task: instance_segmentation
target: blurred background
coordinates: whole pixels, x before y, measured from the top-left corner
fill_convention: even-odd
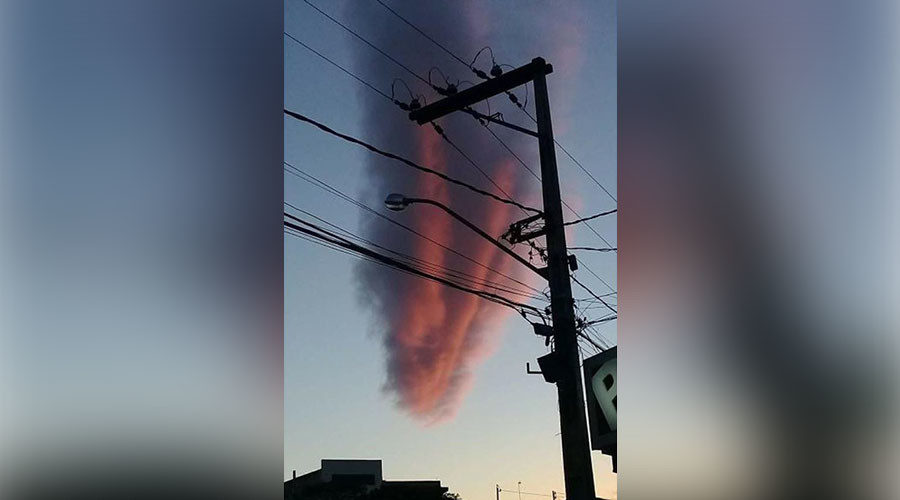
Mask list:
[[[620,382],[622,390],[619,492],[622,498],[896,498],[896,430],[897,222],[896,99],[896,12],[893,3],[828,1],[741,2],[715,1],[666,2],[637,0],[620,3],[618,68],[620,233]]]
[[[2,1],[0,37],[2,93],[0,183],[2,321],[0,343],[0,498],[280,498],[282,491],[282,233],[281,229],[282,83],[281,2],[192,1],[130,2],[88,0],[81,2]]]

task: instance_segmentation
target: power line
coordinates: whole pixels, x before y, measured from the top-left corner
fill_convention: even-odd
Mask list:
[[[496,135],[493,130],[484,123],[483,126],[495,139],[499,143],[532,175],[532,177],[536,179],[538,183],[542,182],[541,178],[508,146],[500,137]]]
[[[396,59],[391,56],[386,52],[373,44],[350,28],[319,8],[308,0],[302,0],[308,5],[327,18],[341,27],[346,31],[399,66],[407,72],[430,87],[430,83],[424,78]]]
[[[383,50],[373,44],[349,27],[323,11],[307,0],[303,0],[307,4],[352,35],[374,49],[413,76],[436,90],[440,89],[418,74]],[[512,197],[483,169],[448,137],[440,126],[432,122],[433,129],[473,167],[480,173],[500,192],[508,198]],[[390,101],[407,111],[413,108],[387,95],[362,79],[311,48],[291,35],[284,33],[288,36],[365,85]]]
[[[596,251],[599,252],[617,252],[617,247],[568,247],[568,250]]]
[[[591,320],[586,322],[585,327],[592,326],[603,323],[617,320],[617,314],[610,314],[610,315],[600,318],[596,320]]]
[[[520,165],[528,171],[534,179],[541,183],[542,180],[526,162],[518,155],[491,129],[486,122],[473,115],[476,120],[491,134],[498,143],[518,161]],[[608,246],[612,246],[613,245],[595,229],[585,221],[583,221],[586,227]],[[582,216],[570,205],[563,198],[561,202],[575,217],[582,218]]]
[[[303,0],[317,11],[374,49],[422,82],[427,84],[436,90],[440,93],[442,89],[435,86],[390,55],[386,52],[380,49],[351,29],[306,0]],[[457,146],[444,134],[442,134],[439,127],[432,123],[438,133],[471,164],[493,183],[498,189],[509,197],[509,195],[498,185],[466,154]],[[399,103],[352,73],[341,67],[332,61],[313,50],[313,52],[323,57],[327,61],[364,84],[373,91],[399,105]],[[517,155],[491,130],[485,126],[494,138],[523,165],[536,180],[540,181],[540,178],[525,163],[521,158]],[[615,197],[598,182],[581,164],[557,141],[555,141],[558,146],[600,187],[615,201]],[[381,2],[378,2],[406,23],[413,27],[424,36],[444,50],[452,54],[449,50],[442,46],[422,31],[414,26],[407,20]],[[614,291],[614,288],[585,264],[581,264],[584,268],[610,289]],[[613,247],[610,243],[589,224],[585,221],[585,225],[608,246]],[[514,95],[510,95],[510,98],[530,119],[535,120],[518,102]],[[467,65],[471,69],[478,75],[485,79],[489,78],[482,72],[477,70]],[[579,218],[581,216],[563,200],[563,204]],[[312,49],[295,38],[291,36],[291,38],[312,51]],[[508,200],[497,200],[507,202],[517,205],[516,201]],[[520,209],[526,210],[537,211],[527,207],[519,206]],[[466,63],[454,55],[454,59],[457,59],[460,63],[465,64]],[[493,198],[499,199],[490,193],[482,192]],[[344,136],[345,139],[355,143],[349,136]],[[357,143],[367,147],[364,143],[358,142]],[[402,161],[406,159],[400,158],[395,158]],[[321,124],[312,123],[316,126]],[[299,118],[297,115],[293,117]],[[507,92],[508,96],[511,93]],[[329,130],[322,129],[328,132]]]
[[[356,199],[349,196],[325,182],[287,162],[282,162],[289,168],[288,172],[309,183],[325,191],[354,205],[368,213],[378,217],[417,236],[474,264],[497,275],[516,283],[542,296],[543,292],[517,279],[478,261],[422,233],[375,210]]]
[[[586,311],[603,307],[598,301],[592,299],[588,304],[579,306],[581,310]],[[617,307],[617,303],[613,302],[609,302],[613,307]]]
[[[579,261],[579,266],[587,271],[601,282],[610,289],[613,294],[617,293],[616,289],[614,288],[607,282],[591,269],[585,262]],[[538,252],[544,262],[546,262],[546,253],[544,252],[544,248],[539,247],[532,242],[529,242],[529,245]]]
[[[449,55],[461,63],[468,66],[465,61],[464,61],[451,51],[438,42],[426,33],[410,22],[381,0],[375,0],[381,5],[409,26],[418,32]]]
[[[286,227],[285,232],[299,238],[307,241],[355,258],[390,268],[403,273],[414,276],[429,279],[462,291],[466,291],[465,287],[461,287],[445,282],[437,277],[431,276],[425,273],[395,265],[380,259],[350,250],[337,243],[323,239],[320,235],[311,236],[313,233],[288,222],[284,222]],[[518,309],[506,301],[493,298],[489,294],[473,293],[482,298],[501,305],[512,308],[524,316],[528,312],[524,309]],[[530,312],[531,315],[542,316],[538,313]]]
[[[341,253],[349,253],[362,258],[418,276],[433,280],[459,290],[474,294],[501,304],[512,307],[516,305],[531,307],[523,304],[518,304],[501,296],[468,288],[436,276],[432,276],[425,272],[351,242],[315,225],[285,213],[285,216],[290,217],[307,226],[315,228],[318,232],[302,227],[287,221],[282,222],[287,228],[311,237],[336,250],[345,250]]]
[[[588,325],[587,330],[593,333],[596,337],[605,339],[601,333],[597,330],[595,326],[589,326]],[[612,341],[611,341],[607,344],[611,347],[613,346]]]
[[[594,338],[598,339],[603,347],[599,352],[605,351],[613,347],[613,342],[605,339],[599,332],[592,328],[587,329],[593,334]]]
[[[587,217],[579,218],[579,219],[563,223],[567,226],[572,225],[584,222],[600,217],[612,214],[617,213],[617,209],[613,209],[611,210],[592,215]]]
[[[471,70],[477,75],[485,80],[489,78],[486,73],[473,67],[474,61],[471,64],[466,62],[405,18],[380,0],[375,0],[380,4],[405,23],[414,29],[434,44],[450,55],[457,61]],[[593,176],[573,155],[554,138],[554,143],[599,187],[617,204],[617,198]],[[520,110],[534,122],[537,122],[536,118],[529,113],[509,91],[507,94],[513,102]],[[491,48],[492,59],[493,61],[493,53]]]
[[[551,495],[549,494],[545,494],[529,492],[522,491],[516,490],[510,490],[502,489],[502,488],[498,490],[502,493],[514,493],[523,495],[536,496],[547,497],[551,497]]]
[[[509,153],[540,183],[541,182],[541,178],[537,176],[533,170],[526,164],[522,158],[515,154],[508,145],[504,142],[486,125],[483,125]],[[584,222],[585,226],[592,232],[602,241],[608,246],[612,246],[612,244],[590,225],[586,222]],[[581,215],[563,199],[561,199],[562,204],[577,217],[581,219]]]
[[[474,160],[452,141],[449,138],[441,127],[433,122],[430,122],[434,130],[464,158],[468,161],[468,163],[478,171],[486,178],[503,194],[508,198],[512,197],[484,171]]]
[[[284,225],[293,230],[372,259],[393,268],[424,278],[432,280],[463,292],[469,293],[511,308],[523,314],[527,311],[543,318],[543,313],[538,309],[530,305],[519,303],[502,296],[489,292],[476,290],[453,282],[444,278],[436,276],[392,258],[352,242],[312,223],[305,221],[285,212],[285,215],[301,223],[303,226],[287,221],[283,221]]]
[[[325,224],[332,227],[345,234],[352,239],[366,243],[372,246],[396,255],[405,260],[407,264],[421,266],[427,271],[441,277],[465,286],[479,286],[490,288],[510,294],[523,296],[529,299],[535,298],[534,296],[517,292],[503,287],[484,282],[470,275],[406,254],[388,248],[357,236],[352,233],[321,218],[301,209],[291,206],[293,208],[320,221]],[[285,215],[296,220],[300,220],[293,215]]]
[[[379,149],[379,148],[354,137],[338,132],[323,124],[317,121],[295,112],[284,109],[285,114],[299,120],[313,125],[323,131],[347,141],[361,146],[377,154],[396,160],[400,161],[409,166],[420,171],[434,175],[446,181],[466,188],[478,194],[489,197],[499,202],[515,206],[521,209],[536,213],[542,213],[540,210],[526,206],[515,201],[501,197],[473,186],[464,182],[448,176],[441,172],[421,165],[401,156]]]
[[[584,269],[601,282],[608,288],[613,292],[616,292],[616,288],[613,287],[583,262],[580,262],[580,267]]]
[[[378,47],[373,44],[347,26],[312,4],[307,0],[303,1],[308,4],[323,15],[383,55],[403,69],[439,92],[443,90],[422,77]],[[467,154],[453,142],[439,126],[432,123],[434,130],[478,171],[507,198],[512,198],[509,194]],[[402,106],[401,103],[323,55],[289,34],[285,33],[289,37],[313,52],[383,97],[396,104]],[[475,117],[504,148],[540,183],[540,177],[498,136],[482,121]],[[466,64],[463,60],[438,43],[392,9],[383,3],[379,2],[396,16],[451,55],[462,64]],[[608,246],[612,246],[610,242],[591,226],[585,223],[588,229],[592,232]],[[581,217],[564,199],[563,204],[577,217]]]
[[[591,295],[614,313],[617,313],[617,310],[610,305],[605,301],[597,295],[589,288],[585,285],[580,282],[575,276],[571,276],[571,279],[577,284]]]
[[[385,93],[335,62],[334,61],[288,33],[284,31],[284,35],[304,47],[329,63],[355,79],[359,82],[372,90],[390,101],[394,100]]]
[[[617,203],[617,198],[608,191],[606,187],[601,184],[574,156],[554,138],[554,142],[575,164],[598,186],[615,202]]]
[[[414,263],[428,267],[430,272],[444,272],[449,274],[449,278],[458,279],[477,286],[484,286],[515,295],[521,296],[526,298],[539,300],[544,299],[542,296],[516,290],[461,271],[388,248],[372,241],[357,235],[350,231],[326,220],[312,213],[302,209],[288,202],[283,203],[289,207],[315,219],[339,231],[353,239],[388,252]]]
[[[602,346],[589,336],[582,331],[578,331],[578,336],[584,339],[589,343],[596,349],[601,352],[607,348]]]
[[[608,321],[615,315],[611,315],[595,320],[588,320],[585,316],[585,308],[581,308],[576,305],[574,309],[581,315],[576,322],[576,332],[593,346],[597,352],[602,352],[609,348],[610,344],[600,335],[594,330],[589,329],[594,325]],[[588,335],[587,331],[593,333],[593,336]]]

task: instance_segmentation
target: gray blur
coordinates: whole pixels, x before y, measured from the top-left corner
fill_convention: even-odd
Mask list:
[[[801,1],[780,2],[622,2],[619,15],[620,348],[622,390],[619,491],[623,498],[730,499],[753,498],[897,498],[896,359],[897,304],[896,159],[888,148],[897,131],[891,114],[894,44],[888,36],[893,7],[879,2]]]
[[[282,85],[282,2],[169,1],[165,2],[87,1],[71,2],[3,1],[0,34],[2,95],[0,173],[2,231],[0,235],[0,303],[0,498],[279,498],[281,494],[282,424],[282,231],[281,227]]]

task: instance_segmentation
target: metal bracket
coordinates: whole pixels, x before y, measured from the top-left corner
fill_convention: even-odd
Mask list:
[[[545,227],[540,228],[524,234],[523,232],[527,226],[539,220],[543,217],[543,214],[537,214],[515,222],[510,225],[504,237],[509,243],[514,244],[521,243],[540,236],[546,233]]]
[[[486,121],[500,125],[525,134],[535,137],[539,137],[537,132],[515,125],[489,115],[485,115],[470,108],[464,108],[462,111],[475,117]]]
[[[531,370],[530,366],[530,362],[526,362],[526,372],[529,374],[541,374],[543,373],[539,370]]]

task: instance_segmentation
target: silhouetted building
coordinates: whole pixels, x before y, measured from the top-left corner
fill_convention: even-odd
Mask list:
[[[285,482],[284,488],[285,500],[441,500],[448,489],[438,480],[410,481],[383,481],[381,460],[334,460],[322,459],[320,469],[295,477]]]

